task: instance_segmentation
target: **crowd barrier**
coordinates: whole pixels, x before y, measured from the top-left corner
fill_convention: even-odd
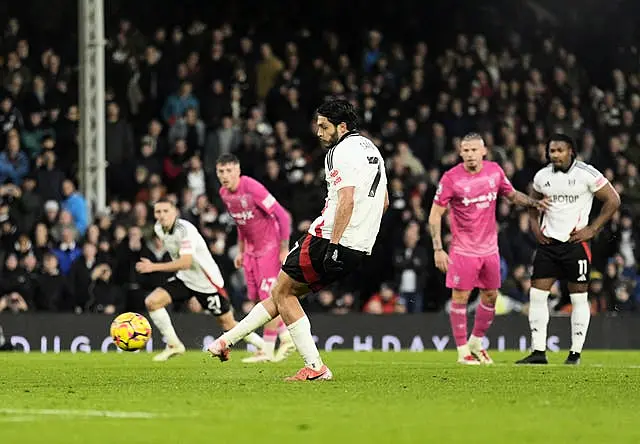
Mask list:
[[[315,314],[310,316],[313,333],[320,351],[345,350],[364,351],[381,350],[390,352],[404,350],[417,351],[455,349],[447,316],[443,314],[377,316],[360,314],[342,315]],[[112,317],[103,315],[39,314],[0,315],[0,324],[4,329],[7,338],[18,352],[104,352],[116,350],[109,336],[109,327]],[[585,347],[592,349],[640,349],[640,317],[628,315],[619,317],[598,316],[592,318]],[[528,350],[531,344],[527,318],[520,315],[509,315],[496,318],[485,340],[485,345],[492,350]],[[204,349],[221,332],[214,318],[208,315],[176,314],[173,318],[176,330],[188,349]],[[552,351],[565,350],[570,346],[570,319],[566,317],[550,319],[547,348]],[[153,338],[147,345],[147,352],[161,349],[165,345],[155,328]]]

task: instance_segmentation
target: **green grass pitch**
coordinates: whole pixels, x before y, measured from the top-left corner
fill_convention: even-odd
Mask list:
[[[611,352],[587,351],[579,368],[561,365],[566,353],[550,355],[551,366],[517,367],[511,363],[523,354],[513,352],[493,353],[496,365],[489,367],[465,367],[455,364],[454,352],[393,353],[371,352],[335,352],[323,354],[336,379],[328,382],[288,383],[281,380],[302,366],[297,355],[280,364],[241,364],[242,352],[232,352],[232,360],[222,364],[203,353],[191,352],[165,363],[154,363],[148,353],[36,354],[0,353],[0,444],[44,443],[230,443],[394,443],[639,443],[638,408],[640,404],[640,352]]]

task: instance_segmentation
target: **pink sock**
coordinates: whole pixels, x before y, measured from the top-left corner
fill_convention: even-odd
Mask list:
[[[467,342],[467,308],[466,304],[461,304],[453,302],[452,301],[450,309],[450,321],[454,338],[457,347],[464,346]]]
[[[278,336],[286,331],[288,332],[288,330],[286,324],[280,319],[278,323],[277,332]]]
[[[472,335],[479,338],[483,338],[491,325],[493,321],[495,314],[495,306],[485,304],[480,302],[476,310],[474,325]]]
[[[269,329],[265,328],[263,332],[263,338],[265,342],[271,342],[275,343],[278,336],[278,334],[277,330],[273,329]]]

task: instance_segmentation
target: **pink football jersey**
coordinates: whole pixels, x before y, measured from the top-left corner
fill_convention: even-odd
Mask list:
[[[273,214],[274,208],[277,202],[264,186],[256,180],[246,176],[241,176],[239,186],[235,192],[231,192],[224,187],[220,189],[220,195],[230,214],[236,222],[240,237],[245,241],[244,253],[260,256],[279,248],[280,238],[279,230],[277,221]]]
[[[496,217],[497,196],[510,194],[514,189],[501,167],[497,163],[489,161],[483,161],[483,166],[480,172],[473,174],[464,169],[463,163],[459,164],[445,173],[441,179],[433,202],[444,207],[449,207],[449,217],[453,238],[450,250],[465,256],[486,256],[498,252]]]

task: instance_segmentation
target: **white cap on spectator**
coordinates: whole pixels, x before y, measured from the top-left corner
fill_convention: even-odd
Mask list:
[[[59,203],[53,200],[50,200],[46,202],[44,206],[45,211],[58,211],[59,209]]]

